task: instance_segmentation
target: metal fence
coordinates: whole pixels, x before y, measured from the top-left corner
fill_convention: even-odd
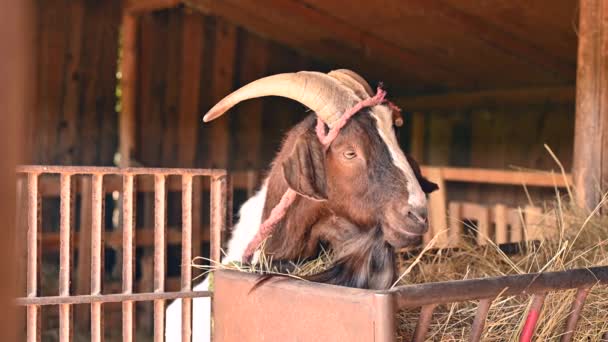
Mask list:
[[[561,338],[562,342],[571,341],[576,326],[582,309],[590,289],[597,284],[608,285],[608,266],[585,269],[578,269],[560,272],[539,273],[470,280],[466,280],[404,286],[397,288],[390,293],[395,297],[398,309],[421,307],[420,315],[412,341],[424,341],[430,324],[432,315],[437,305],[474,300],[478,300],[478,306],[471,330],[470,341],[480,341],[489,309],[493,301],[499,297],[522,295],[532,295],[532,302],[519,341],[530,341],[532,337],[547,294],[551,292],[578,289],[571,306],[564,332]]]
[[[221,234],[225,230],[227,213],[227,179],[226,170],[202,169],[136,168],[53,166],[22,166],[17,169],[18,174],[27,178],[27,226],[26,297],[18,298],[16,303],[27,307],[27,341],[40,341],[40,305],[59,305],[59,341],[69,341],[72,334],[72,306],[76,304],[90,304],[91,312],[90,340],[103,341],[103,303],[122,302],[122,335],[124,341],[132,341],[134,333],[134,301],[154,301],[154,339],[161,342],[164,337],[164,313],[166,300],[183,298],[182,315],[182,339],[189,342],[191,334],[191,298],[208,297],[212,294],[207,291],[192,291],[191,261],[192,257],[192,203],[193,177],[207,177],[211,178],[210,195],[210,259],[218,262],[220,258]],[[40,212],[39,177],[44,174],[58,174],[60,178],[60,219],[59,292],[57,296],[38,296],[39,253],[38,249]],[[92,204],[90,288],[90,295],[70,295],[72,180],[74,176],[91,177],[91,198]],[[133,293],[134,271],[134,176],[154,176],[154,293]],[[122,292],[118,294],[102,294],[103,240],[103,188],[105,175],[117,175],[122,177]],[[180,176],[182,197],[182,224],[181,287],[179,292],[165,292],[166,228],[166,180],[168,176]]]

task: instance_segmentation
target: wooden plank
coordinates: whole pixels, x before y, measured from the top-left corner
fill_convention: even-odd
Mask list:
[[[449,165],[450,153],[452,145],[452,129],[453,123],[449,116],[444,113],[431,113],[428,118],[429,141],[426,161],[429,165],[438,166],[445,166]]]
[[[458,92],[434,95],[429,95],[409,97],[398,97],[394,99],[394,102],[406,111],[452,110],[459,109],[508,107],[511,106],[527,106],[537,104],[570,104],[575,102],[575,88],[572,86],[560,86],[558,87],[524,88],[514,89],[504,89],[486,90],[471,92]]]
[[[601,0],[581,0],[579,14],[579,32],[576,107],[573,170],[577,204],[581,207],[591,210],[599,203],[602,195],[602,190],[608,182],[608,128],[608,73],[608,35],[604,32],[608,32],[608,2]]]
[[[263,99],[254,99],[240,105],[237,111],[236,116],[233,120],[233,125],[232,129],[234,133],[233,140],[234,151],[238,151],[239,158],[234,158],[230,169],[246,170],[247,169],[258,169],[262,167],[260,155],[262,135],[263,130],[262,123],[262,116],[264,101]],[[238,65],[239,87],[268,75],[269,48],[266,41],[252,34],[240,30],[239,41],[239,50],[243,52],[241,58],[247,63],[241,63]]]
[[[167,51],[164,98],[159,104],[161,105],[161,131],[162,133],[160,159],[157,165],[168,166],[173,166],[177,164],[177,160],[179,147],[178,143],[179,129],[179,121],[175,119],[179,116],[180,109],[179,104],[181,103],[179,91],[181,88],[181,75],[183,56],[182,45],[182,25],[183,11],[179,10],[171,10],[167,12],[168,20],[166,31],[167,43],[163,48]]]
[[[522,223],[523,219],[520,209],[509,209],[508,212],[508,222],[510,226],[510,231],[509,242],[514,243],[518,243],[523,241],[523,227]]]
[[[524,226],[525,240],[528,241],[539,241],[545,239],[544,228],[544,221],[543,214],[541,208],[535,206],[527,205],[524,210],[525,216],[525,228]]]
[[[203,44],[205,40],[204,19],[200,14],[189,12],[185,12],[183,16],[182,40],[181,53],[182,53],[180,91],[178,121],[178,166],[183,167],[194,167],[196,155],[198,127],[201,123],[201,113],[199,107],[199,96],[201,81],[201,65],[205,62],[203,58]]]
[[[68,14],[69,26],[67,37],[66,61],[63,78],[64,86],[61,113],[61,122],[63,123],[58,130],[58,141],[55,148],[62,153],[62,159],[61,163],[72,164],[76,162],[76,151],[78,147],[77,134],[78,117],[80,113],[79,108],[80,91],[81,85],[80,68],[80,64],[82,40],[85,2],[79,1],[73,1],[68,4]]]
[[[48,6],[42,14],[47,19],[42,22],[46,25],[42,29],[43,33],[42,42],[44,44],[41,48],[44,52],[44,60],[42,66],[38,71],[44,73],[46,77],[42,92],[38,94],[41,98],[42,106],[39,110],[43,111],[47,119],[48,126],[45,127],[47,138],[42,140],[43,145],[39,146],[44,149],[46,155],[42,156],[41,163],[51,164],[66,163],[62,161],[65,151],[57,150],[59,139],[58,133],[61,131],[61,110],[62,94],[64,87],[64,67],[66,59],[67,35],[69,31],[67,26],[63,19],[64,6],[56,1]]]
[[[469,220],[473,220],[477,222],[476,229],[476,240],[477,244],[481,246],[488,244],[488,240],[493,240],[491,235],[490,226],[490,217],[488,208],[482,205],[475,203],[462,203],[462,215],[463,219]]]
[[[495,236],[496,236],[495,240],[496,244],[503,244],[509,242],[508,236],[507,217],[507,207],[503,204],[496,204],[493,208],[493,220],[495,224]]]
[[[224,20],[218,18],[215,23],[215,35],[213,55],[213,68],[211,95],[213,103],[217,103],[234,89],[234,72],[236,53],[236,44],[237,30],[235,26]],[[211,147],[209,154],[209,164],[211,167],[224,168],[228,167],[228,160],[230,141],[229,127],[230,119],[230,115],[225,115],[209,123],[209,135],[207,138]]]
[[[100,54],[98,64],[94,66],[98,75],[96,83],[95,96],[92,103],[95,106],[85,109],[91,113],[96,113],[91,118],[95,140],[91,141],[89,146],[91,150],[90,155],[95,159],[88,160],[82,159],[81,162],[86,165],[114,165],[115,154],[119,147],[118,137],[119,131],[118,114],[116,110],[116,94],[117,82],[116,73],[118,66],[119,31],[122,15],[122,0],[108,0],[101,2],[95,2],[96,6],[92,8],[92,13],[100,16],[100,37],[98,41]],[[91,138],[84,135],[80,139]]]
[[[459,247],[462,241],[463,233],[463,221],[461,213],[461,203],[457,202],[450,202],[448,206],[449,210],[448,212],[449,220],[449,247],[454,248]]]
[[[520,185],[525,184],[529,186],[548,187],[564,187],[568,184],[571,184],[571,176],[567,174],[565,179],[560,175],[540,171],[536,172],[528,171],[512,171],[491,169],[475,168],[466,168],[444,167],[442,173],[446,181],[495,184],[512,185]],[[425,176],[433,167],[422,166],[421,170]]]
[[[447,191],[441,169],[437,168],[432,168],[425,174],[428,179],[439,186],[439,190],[429,194],[429,201],[428,205],[429,213],[429,222],[430,226],[429,231],[424,237],[423,239],[427,244],[430,238],[437,238],[434,247],[441,248],[447,247],[448,243],[448,235],[447,226],[448,222],[447,217]]]
[[[122,57],[119,69],[121,73],[121,81],[120,79],[122,93],[121,104],[119,143],[120,162],[118,166],[125,167],[130,166],[130,162],[133,151],[135,147],[135,118],[137,90],[137,20],[134,16],[128,15],[123,15],[121,27],[122,35]]]
[[[420,164],[426,163],[425,154],[425,114],[421,112],[414,112],[411,116],[411,136],[410,155]]]

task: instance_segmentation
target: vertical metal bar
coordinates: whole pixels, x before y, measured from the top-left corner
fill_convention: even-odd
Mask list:
[[[579,288],[577,292],[567,319],[566,330],[561,338],[561,342],[567,342],[571,341],[575,331],[578,320],[588,294],[591,288]]]
[[[226,212],[227,208],[226,204],[227,196],[227,188],[226,175],[218,176],[212,178],[211,182],[210,203],[211,201],[210,210],[211,210],[210,217],[210,258],[213,263],[219,263],[220,259],[221,234],[226,228]]]
[[[67,174],[60,174],[60,256],[59,279],[59,296],[70,296],[70,259],[71,255],[70,248],[70,225],[71,215],[70,211],[71,207],[71,175]],[[59,330],[59,341],[70,341],[71,306],[68,304],[63,304],[59,306],[59,321],[60,325]]]
[[[432,318],[433,313],[437,305],[438,304],[429,304],[431,305],[426,305],[421,308],[420,316],[415,330],[414,335],[413,342],[420,342],[424,341]]]
[[[27,225],[28,229],[27,234],[27,297],[36,297],[38,284],[37,274],[38,270],[38,193],[38,174],[28,174],[27,185],[28,215]],[[35,342],[39,340],[38,331],[38,315],[39,307],[35,305],[31,305],[27,307],[27,338],[28,342]]]
[[[166,179],[164,175],[154,175],[155,199],[155,206],[154,215],[155,219],[154,226],[154,293],[164,292],[165,282],[165,209],[166,190],[165,192]],[[164,300],[154,300],[154,341],[159,342],[163,342],[164,332]]]
[[[123,213],[123,223],[122,227],[123,231],[122,288],[122,292],[126,294],[132,293],[133,289],[134,234],[133,217],[134,219],[133,200],[134,176],[126,173],[123,177],[123,201],[122,205]],[[123,341],[128,342],[133,341],[133,336],[134,328],[133,323],[134,313],[133,309],[134,305],[133,301],[126,301],[122,303],[122,331]]]
[[[520,342],[530,342],[534,334],[536,325],[545,300],[546,294],[537,294],[533,296],[533,297],[531,306],[519,339]]]
[[[472,342],[480,341],[482,335],[486,320],[489,309],[492,303],[493,299],[481,299],[479,302],[475,318],[472,326],[470,338],[469,340]]]
[[[103,245],[102,244],[102,218],[103,210],[102,206],[103,194],[103,174],[94,174],[92,177],[92,213],[91,236],[91,277],[90,286],[92,295],[97,295],[101,294],[102,282],[102,257],[101,259]],[[103,336],[102,325],[102,311],[101,303],[91,303],[91,341],[97,342],[102,341]]]
[[[193,180],[192,175],[182,175],[182,242],[181,265],[181,292],[187,292],[191,291],[191,286],[192,274],[191,270],[192,250],[192,202]],[[182,342],[189,342],[191,339],[191,325],[192,321],[191,314],[191,299],[184,298],[182,301]]]

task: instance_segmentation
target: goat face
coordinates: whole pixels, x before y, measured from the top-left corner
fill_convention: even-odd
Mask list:
[[[291,151],[282,162],[283,175],[288,185],[302,196],[322,202],[326,212],[343,218],[364,229],[373,229],[381,227],[385,240],[394,247],[398,248],[417,243],[421,235],[427,231],[428,224],[425,194],[434,190],[438,187],[421,176],[418,165],[411,158],[406,158],[397,143],[392,125],[391,111],[383,106],[377,106],[372,110],[364,110],[354,116],[342,129],[339,134],[326,151],[320,143],[315,133],[313,118],[306,119],[308,128],[298,136],[291,145],[287,140],[285,148],[291,147]]]

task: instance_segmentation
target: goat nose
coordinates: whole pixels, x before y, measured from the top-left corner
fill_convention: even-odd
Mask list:
[[[423,208],[415,208],[411,209],[409,213],[414,219],[423,224],[427,224],[428,222],[428,212],[426,207],[421,207]]]

